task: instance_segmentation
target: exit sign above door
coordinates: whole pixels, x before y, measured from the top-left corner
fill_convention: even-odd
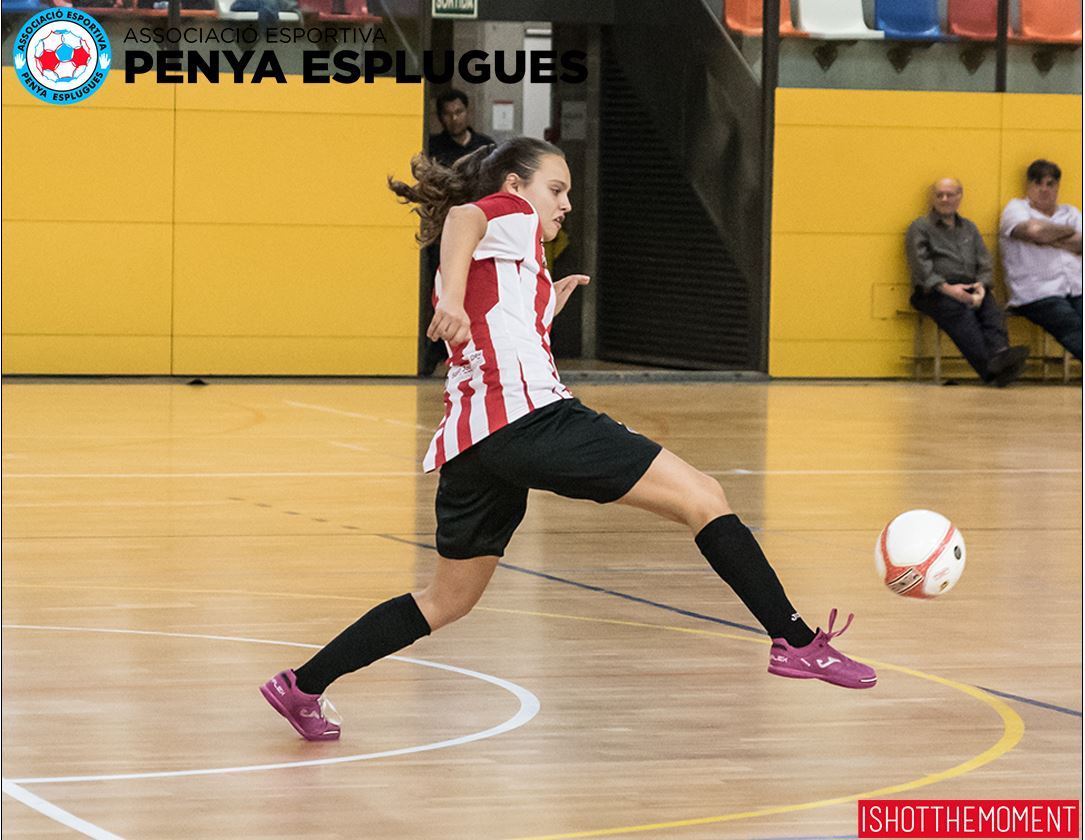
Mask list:
[[[432,0],[432,18],[453,18],[474,19],[478,18],[478,0]]]

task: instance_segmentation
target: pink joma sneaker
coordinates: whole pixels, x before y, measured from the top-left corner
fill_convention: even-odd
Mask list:
[[[851,624],[855,614],[850,614],[844,627],[834,632],[833,628],[838,612],[834,607],[829,616],[828,633],[819,629],[812,643],[800,648],[791,647],[783,638],[773,639],[769,659],[768,672],[779,676],[802,679],[819,679],[845,688],[862,689],[874,687],[878,678],[874,669],[848,657],[829,644],[833,638],[842,634]]]
[[[339,738],[341,721],[330,702],[320,696],[303,693],[297,687],[293,670],[286,670],[278,674],[260,687],[261,693],[270,705],[284,717],[304,739],[312,741],[334,740]]]

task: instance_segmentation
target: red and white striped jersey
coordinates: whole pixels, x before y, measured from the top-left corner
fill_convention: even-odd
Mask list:
[[[450,347],[450,366],[445,389],[445,413],[422,463],[428,473],[511,422],[547,404],[572,397],[559,378],[550,347],[550,331],[556,299],[545,263],[539,215],[528,201],[512,193],[498,192],[474,202],[486,215],[487,229],[472,257],[463,305],[470,320],[471,338],[467,343]],[[439,269],[435,277],[434,305],[440,300],[443,279]]]

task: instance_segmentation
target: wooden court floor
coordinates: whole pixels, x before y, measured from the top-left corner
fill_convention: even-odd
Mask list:
[[[584,401],[658,440],[723,483],[733,506],[755,530],[795,603],[813,626],[834,606],[858,616],[839,646],[879,666],[878,688],[860,693],[766,674],[767,645],[740,601],[716,579],[683,529],[633,510],[534,494],[528,515],[479,606],[466,619],[331,687],[345,730],[339,743],[306,744],[258,697],[257,686],[279,669],[295,665],[373,604],[424,584],[432,562],[434,480],[417,467],[441,411],[440,383],[212,381],[204,387],[168,382],[14,380],[3,384],[3,834],[5,838],[383,838],[492,840],[618,836],[686,839],[854,837],[858,797],[1080,799],[1082,787],[1082,397],[1080,387],[1022,385],[1003,390],[909,384],[581,384],[573,388]],[[968,567],[955,591],[930,603],[890,595],[873,573],[873,547],[880,528],[897,513],[921,506],[953,518],[967,539]]]

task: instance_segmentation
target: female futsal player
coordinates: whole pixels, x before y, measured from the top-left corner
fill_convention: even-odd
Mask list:
[[[450,364],[445,393],[445,413],[423,462],[426,471],[441,469],[436,499],[438,561],[433,578],[424,589],[388,600],[372,609],[296,670],[282,671],[260,688],[267,701],[307,740],[338,739],[341,725],[321,695],[334,680],[367,665],[466,615],[479,600],[525,511],[529,488],[547,490],[563,496],[632,505],[686,525],[711,567],[733,589],[772,638],[768,671],[785,677],[819,679],[851,689],[870,688],[876,684],[875,670],[844,655],[829,643],[851,623],[834,632],[835,608],[826,631],[812,631],[793,607],[751,532],[732,511],[720,485],[653,441],[582,405],[561,383],[549,347],[550,322],[587,277],[576,274],[552,283],[545,264],[542,242],[555,238],[569,210],[570,172],[560,149],[532,138],[518,138],[474,152],[448,169],[420,155],[411,162],[415,186],[388,179],[391,190],[420,214],[422,245],[441,237],[441,260],[435,286],[435,313],[426,335],[449,344]]]

